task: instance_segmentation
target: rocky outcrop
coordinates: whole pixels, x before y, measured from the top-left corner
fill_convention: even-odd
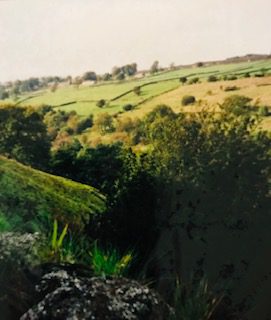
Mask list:
[[[129,279],[123,278],[103,278],[95,277],[89,278],[78,274],[75,269],[64,269],[56,268],[43,276],[40,282],[36,287],[36,294],[41,297],[41,300],[24,314],[20,319],[23,320],[41,320],[68,319],[105,320],[109,319],[122,320],[159,320],[169,319],[169,309],[157,294],[147,287]]]
[[[30,271],[34,263],[37,263],[38,259],[37,254],[37,245],[40,240],[40,235],[36,233],[35,234],[25,233],[24,234],[12,232],[4,232],[0,234],[0,319],[7,320],[15,320],[19,319],[20,315],[26,311],[34,302],[33,298],[35,293],[34,282],[35,284],[36,275]]]

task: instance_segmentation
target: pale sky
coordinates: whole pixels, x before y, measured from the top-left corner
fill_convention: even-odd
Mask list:
[[[250,53],[271,53],[271,0],[0,0],[0,81],[23,79],[33,76],[59,75],[64,76],[70,75],[75,76],[91,70],[101,73],[111,70],[114,65],[122,65],[134,62],[138,63],[139,69],[149,68],[154,60],[158,60],[161,66],[167,66],[173,61],[176,65],[223,58]]]

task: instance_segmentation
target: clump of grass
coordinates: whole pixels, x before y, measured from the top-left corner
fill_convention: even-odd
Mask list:
[[[203,278],[196,284],[185,285],[181,283],[177,279],[174,297],[174,307],[175,311],[172,320],[207,320],[211,319],[215,311],[219,304],[222,300],[222,295],[221,297],[217,297],[210,291],[207,280]]]
[[[92,266],[95,275],[104,277],[109,276],[123,276],[127,271],[129,267],[132,260],[132,253],[130,252],[122,256],[118,253],[116,249],[101,250],[97,245],[96,241],[90,253]]]

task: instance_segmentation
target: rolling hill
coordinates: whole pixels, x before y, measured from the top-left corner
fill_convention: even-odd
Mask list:
[[[221,78],[228,76],[234,75],[242,79],[246,73],[250,74],[252,79],[256,79],[254,76],[264,71],[268,75],[271,71],[271,59],[241,62],[237,63],[206,64],[202,67],[192,66],[184,66],[174,70],[168,70],[151,75],[147,75],[139,79],[133,78],[122,81],[117,81],[105,82],[92,85],[83,85],[76,87],[67,84],[58,88],[54,93],[50,89],[37,91],[30,94],[22,94],[16,102],[19,105],[29,105],[36,106],[44,104],[50,105],[57,109],[67,111],[75,110],[80,115],[98,114],[105,111],[112,114],[122,111],[122,107],[127,103],[132,104],[136,107],[136,110],[144,109],[151,101],[176,90],[180,87],[179,77],[187,77],[188,81],[193,78],[197,77],[201,83],[208,85],[206,80],[211,74]],[[108,102],[104,108],[97,107],[96,104],[100,99],[104,99]],[[132,91],[135,86],[141,86],[141,94],[137,95]],[[196,95],[199,84],[195,84],[192,88]],[[229,83],[234,85],[234,80]],[[206,91],[209,90],[207,86]]]
[[[64,223],[69,223],[71,228],[81,229],[95,214],[102,213],[105,209],[105,197],[93,188],[64,178],[51,175],[31,168],[23,165],[15,161],[0,156],[0,231],[4,229],[10,229],[29,231],[39,231],[51,224],[52,218],[56,218]]]

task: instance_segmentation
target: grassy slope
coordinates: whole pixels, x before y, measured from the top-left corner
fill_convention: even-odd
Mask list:
[[[254,103],[256,102],[260,105],[266,105],[271,106],[271,77],[256,78],[245,78],[232,81],[204,82],[198,84],[188,85],[181,85],[176,89],[167,93],[159,95],[159,96],[141,105],[141,108],[130,112],[130,116],[135,116],[140,117],[154,108],[157,104],[166,104],[172,107],[176,111],[190,111],[199,110],[200,106],[191,106],[181,107],[181,100],[184,95],[192,95],[196,97],[197,101],[202,101],[202,106],[208,105],[209,107],[213,107],[220,103],[228,96],[235,94],[244,95],[252,98]],[[239,90],[225,92],[224,88],[228,86],[237,86]]]
[[[74,182],[70,180],[45,173],[20,164],[13,160],[9,160],[0,156],[0,215],[7,217],[8,223],[12,226],[23,226],[24,229],[38,229],[44,223],[46,224],[50,218],[55,217],[63,222],[67,222],[76,227],[82,227],[84,223],[90,219],[93,214],[103,212],[105,208],[105,198],[94,188]]]
[[[110,113],[115,113],[121,110],[123,105],[127,103],[140,104],[138,108],[142,108],[144,100],[150,101],[154,98],[178,87],[178,78],[181,76],[187,76],[188,78],[199,77],[201,81],[205,81],[208,76],[212,74],[219,76],[234,74],[241,76],[247,72],[254,74],[261,71],[263,68],[267,71],[271,71],[271,60],[264,61],[249,62],[230,64],[225,64],[202,67],[198,68],[194,67],[184,68],[178,70],[160,73],[140,79],[136,79],[128,81],[110,83],[91,86],[82,86],[78,88],[74,88],[73,86],[61,87],[53,93],[48,90],[37,92],[29,96],[25,95],[20,98],[21,105],[33,105],[48,104],[66,111],[75,110],[82,115],[87,115],[91,113],[95,114],[106,111]],[[96,103],[99,99],[114,100],[109,103],[108,107],[101,109],[96,106]],[[139,97],[132,93],[128,92],[138,85],[145,85],[142,89],[142,93]],[[116,97],[127,92],[128,94],[116,99]],[[72,103],[65,106],[59,106],[66,103]],[[192,88],[196,90],[198,85]],[[269,88],[265,88],[267,91]]]

